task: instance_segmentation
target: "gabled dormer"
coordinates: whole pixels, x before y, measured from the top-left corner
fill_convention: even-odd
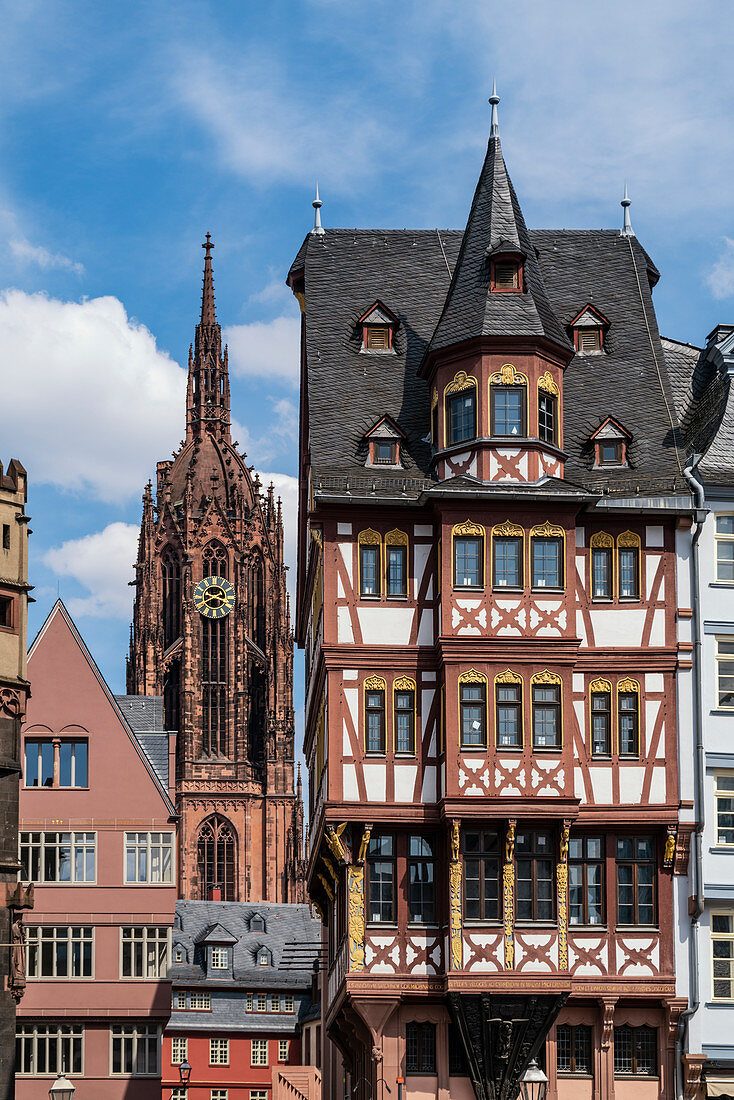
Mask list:
[[[393,348],[394,337],[398,324],[398,319],[386,305],[377,299],[373,304],[358,320],[362,338],[362,350],[372,352],[390,352]]]
[[[609,415],[589,437],[595,448],[595,457],[594,468],[599,469],[625,467],[629,465],[628,451],[632,438],[631,434],[616,420]]]
[[[233,953],[237,938],[222,925],[218,923],[208,927],[196,940],[196,944],[200,957],[200,961],[208,979],[227,978],[231,979],[233,975]]]
[[[524,293],[524,262],[526,257],[515,241],[504,238],[500,238],[495,244],[489,246],[487,252],[489,267],[490,289],[492,293]]]
[[[609,320],[597,309],[589,303],[572,319],[569,325],[575,348],[581,354],[592,354],[604,351],[606,335],[610,325]]]
[[[365,465],[369,467],[374,466],[400,468],[401,464],[401,445],[405,438],[405,434],[397,424],[389,415],[385,414],[365,433],[364,438],[368,446],[368,453]]]

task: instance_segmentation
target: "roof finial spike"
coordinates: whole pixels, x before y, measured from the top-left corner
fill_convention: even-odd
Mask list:
[[[499,127],[497,107],[501,98],[497,95],[496,86],[496,79],[493,79],[493,87],[491,96],[489,98],[489,102],[491,106],[491,115],[490,138],[499,138]]]
[[[207,231],[205,243],[201,244],[205,251],[205,262],[202,297],[201,324],[205,326],[210,326],[216,324],[216,317],[211,254],[214,245],[211,239],[211,234]]]
[[[628,195],[627,183],[625,180],[624,193],[624,197],[621,201],[621,205],[624,211],[623,224],[620,235],[624,237],[631,237],[635,236],[631,223],[629,209],[631,202]]]
[[[325,231],[321,224],[321,217],[320,210],[323,204],[319,197],[318,182],[317,180],[315,198],[312,203],[315,212],[314,217],[314,227],[312,231],[312,235],[324,235]]]

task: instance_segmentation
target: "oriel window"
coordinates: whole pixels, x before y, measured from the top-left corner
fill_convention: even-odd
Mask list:
[[[486,733],[486,683],[462,683],[459,685],[460,699],[461,734],[462,747],[485,747],[487,742]]]
[[[448,402],[448,414],[449,422],[448,441],[449,445],[475,438],[477,434],[476,421],[476,388],[470,387],[450,396]]]
[[[360,571],[360,593],[362,597],[379,597],[381,588],[380,583],[380,545],[362,543],[359,547]]]
[[[500,846],[498,833],[490,830],[466,830],[463,835],[463,859],[465,919],[470,920],[478,920],[495,921],[499,919]]]
[[[495,687],[496,699],[496,739],[498,747],[505,748],[521,748],[523,743],[522,728],[522,685],[518,683],[497,683]]]
[[[454,540],[454,587],[462,587],[481,588],[484,584],[484,539],[480,536],[456,536]]]
[[[394,696],[395,752],[400,754],[415,755],[415,690],[395,689]]]
[[[366,749],[368,753],[375,753],[384,754],[386,745],[385,730],[385,689],[367,689],[365,696],[366,738]]]
[[[533,588],[547,587],[552,588],[561,588],[563,584],[562,556],[563,544],[561,538],[549,537],[532,537],[531,542],[532,577],[531,582]]]
[[[591,692],[591,721],[592,743],[592,756],[611,756],[611,691],[607,690]]]
[[[410,923],[433,924],[436,918],[435,909],[435,874],[436,870],[435,853],[435,840],[420,836],[410,836],[407,866],[408,882],[408,911]]]
[[[541,391],[538,395],[538,423],[539,437],[542,441],[556,446],[557,434],[557,399],[551,394]]]
[[[613,594],[613,580],[612,549],[608,547],[594,547],[592,551],[592,594],[595,599],[611,599]]]
[[[522,548],[523,540],[519,537],[499,537],[495,536],[492,541],[493,545],[494,569],[493,585],[497,587],[506,587],[519,588],[523,587]]]
[[[407,545],[389,544],[386,547],[387,575],[387,597],[407,597]]]
[[[619,691],[618,698],[619,744],[619,756],[639,757],[639,697],[636,692],[628,691]]]
[[[617,925],[640,926],[654,926],[656,922],[656,850],[654,837],[631,836],[617,838]]]
[[[395,863],[395,843],[392,835],[382,835],[370,839],[367,857],[367,878],[368,920],[373,923],[394,923],[396,918],[395,893],[396,870]]]
[[[525,436],[525,420],[526,388],[521,385],[506,386],[502,385],[492,385],[490,389],[491,397],[491,430],[493,436]]]
[[[517,884],[517,920],[545,922],[553,921],[555,914],[554,898],[553,849],[553,835],[548,831],[523,831],[517,832],[515,849]]]
[[[600,836],[572,837],[569,842],[569,913],[570,923],[575,925],[590,926],[602,925],[604,921],[604,838]]]
[[[561,748],[561,705],[560,684],[532,684],[532,706],[533,744],[535,748]]]

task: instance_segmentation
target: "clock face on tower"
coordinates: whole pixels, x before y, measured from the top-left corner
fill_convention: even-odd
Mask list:
[[[232,610],[235,602],[235,593],[233,585],[225,578],[217,576],[210,576],[201,580],[194,589],[194,600],[195,606],[202,616],[213,619],[225,618]]]

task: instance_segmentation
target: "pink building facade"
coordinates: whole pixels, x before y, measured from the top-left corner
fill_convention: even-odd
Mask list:
[[[20,798],[20,853],[23,881],[35,882],[35,909],[26,917],[27,989],[17,1017],[17,1100],[34,1100],[45,1095],[58,1070],[65,1070],[76,1086],[75,1100],[160,1100],[161,1036],[171,1008],[169,968],[176,889],[175,810],[169,794],[169,736],[163,731],[161,699],[116,698],[104,681],[62,602],[58,601],[30,650],[28,666],[34,689],[23,727],[24,772]]]

